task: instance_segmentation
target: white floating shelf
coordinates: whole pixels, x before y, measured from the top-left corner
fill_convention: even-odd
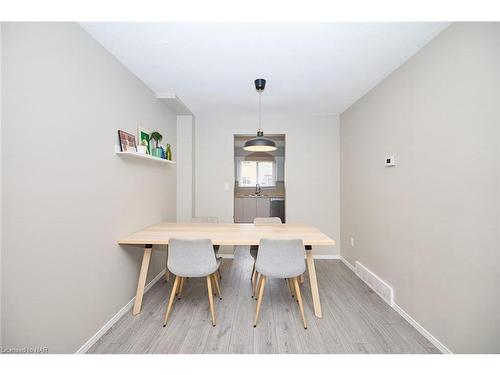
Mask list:
[[[143,154],[132,152],[127,152],[115,151],[116,154],[128,157],[134,158],[145,159],[154,161],[162,163],[173,164],[175,165],[177,163],[174,161],[168,160],[152,156],[147,154]]]

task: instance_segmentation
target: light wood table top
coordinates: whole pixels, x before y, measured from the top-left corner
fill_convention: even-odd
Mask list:
[[[231,224],[183,223],[168,223],[164,222],[153,225],[118,240],[118,244],[137,245],[142,245],[149,244],[153,245],[162,244],[168,244],[170,238],[203,239],[211,239],[212,243],[216,245],[258,245],[261,238],[272,239],[303,239],[304,245],[313,246],[331,246],[335,244],[335,241],[314,227],[308,225],[300,224],[265,225],[243,224]]]

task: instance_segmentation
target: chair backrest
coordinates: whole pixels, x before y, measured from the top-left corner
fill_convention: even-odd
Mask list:
[[[219,223],[219,219],[218,217],[206,216],[204,217],[194,217],[191,219],[191,223]]]
[[[254,218],[254,224],[257,225],[275,225],[282,224],[281,218],[277,217],[258,217]]]
[[[304,247],[302,239],[281,240],[267,239],[260,239],[259,250],[257,254],[256,265],[257,270],[267,276],[285,278],[298,276],[305,272]]]
[[[169,240],[169,252],[167,264],[169,271],[178,276],[187,277],[197,277],[206,276],[216,271],[217,269],[217,264],[211,240],[207,239],[192,240],[188,239],[177,239],[173,238]]]

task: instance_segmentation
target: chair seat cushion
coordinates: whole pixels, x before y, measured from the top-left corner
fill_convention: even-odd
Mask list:
[[[177,276],[186,277],[200,277],[207,276],[217,271],[219,264],[214,254],[212,244],[210,240],[171,239],[169,242],[169,255],[167,265],[170,272]]]
[[[259,273],[269,277],[282,278],[290,278],[299,276],[305,272],[304,248],[302,240],[276,240],[262,239],[260,243],[259,250],[257,254],[256,269]]]
[[[267,263],[264,265],[256,266],[257,271],[261,274],[269,277],[280,278],[291,278],[296,277],[302,275],[305,271],[305,263],[302,265],[298,265],[284,264],[280,259],[276,259],[276,261],[271,264]]]
[[[184,277],[204,277],[209,275],[217,271],[218,267],[219,266],[216,266],[209,269],[205,268],[202,272],[194,268],[186,269],[177,269],[174,267],[169,267],[169,271],[173,274],[177,276]]]

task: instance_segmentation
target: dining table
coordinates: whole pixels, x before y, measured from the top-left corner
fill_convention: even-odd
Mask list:
[[[143,257],[138,279],[137,287],[133,310],[133,315],[140,314],[150,261],[153,250],[153,245],[168,245],[170,238],[189,239],[210,239],[213,245],[247,246],[258,245],[261,239],[271,239],[278,240],[299,239],[303,240],[307,268],[315,316],[321,319],[322,315],[321,305],[315,268],[312,247],[323,246],[333,246],[335,241],[312,225],[287,223],[279,225],[261,225],[234,223],[178,223],[162,222],[147,227],[118,240],[119,245],[132,245],[139,246],[144,249]]]

